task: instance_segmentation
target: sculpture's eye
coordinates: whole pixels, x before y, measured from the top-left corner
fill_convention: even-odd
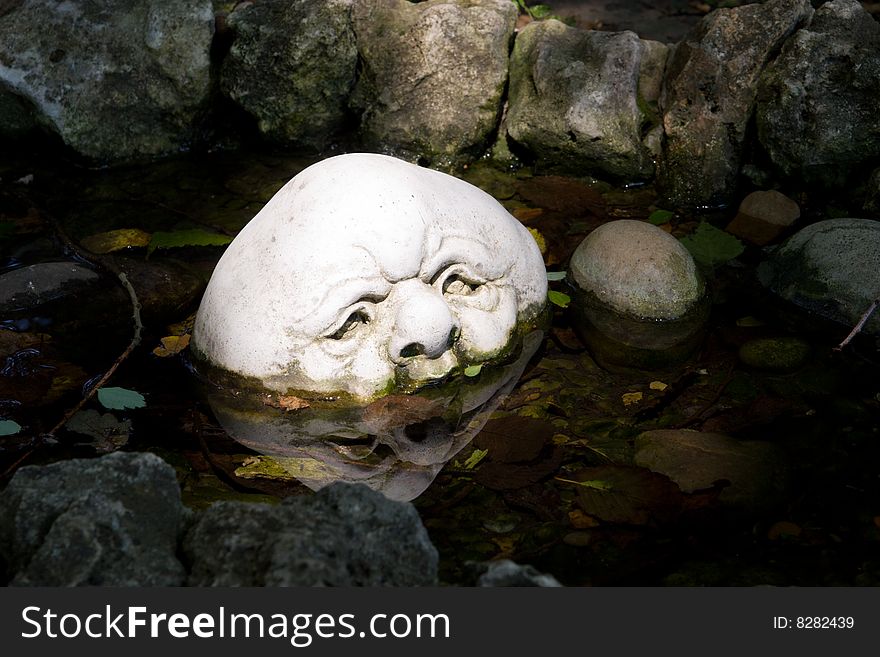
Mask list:
[[[464,265],[458,264],[452,264],[441,269],[433,278],[431,282],[438,287],[444,295],[448,295],[469,296],[478,290],[485,282],[478,277],[473,275],[465,269]]]
[[[327,336],[331,340],[340,340],[354,333],[360,326],[370,323],[370,317],[364,309],[357,309],[349,315],[341,325],[331,334]]]

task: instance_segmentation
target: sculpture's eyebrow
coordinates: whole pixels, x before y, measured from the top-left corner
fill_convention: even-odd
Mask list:
[[[504,274],[506,270],[501,264],[497,255],[493,255],[489,248],[472,236],[453,235],[444,237],[436,250],[424,260],[418,276],[424,280],[430,280],[438,273],[440,269],[452,264],[465,263],[474,267],[477,273],[489,279],[498,278]]]

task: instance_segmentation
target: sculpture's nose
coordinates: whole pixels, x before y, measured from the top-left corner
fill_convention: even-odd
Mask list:
[[[417,279],[413,279],[397,283],[397,293],[398,306],[389,349],[391,359],[398,364],[412,357],[423,356],[429,359],[437,358],[450,349],[459,336],[460,328],[448,305],[437,290]]]

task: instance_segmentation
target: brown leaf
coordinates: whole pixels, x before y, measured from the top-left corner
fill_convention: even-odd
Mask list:
[[[681,511],[683,496],[678,486],[667,477],[644,468],[613,465],[608,465],[584,469],[572,477],[577,481],[591,482],[591,486],[578,486],[578,500],[584,512],[606,522],[636,525],[659,524],[673,520]]]
[[[178,336],[167,336],[160,339],[161,345],[153,349],[153,354],[160,357],[170,357],[178,354],[186,348],[190,342],[190,334],[186,334]]]
[[[492,461],[482,463],[473,478],[476,482],[492,490],[513,490],[525,487],[538,482],[556,472],[562,463],[563,451],[556,447],[546,451],[544,456],[530,463],[508,463]]]
[[[556,432],[555,428],[549,421],[513,415],[490,420],[474,440],[474,446],[483,450],[488,450],[491,461],[505,463],[527,462],[537,458],[544,446],[549,443]]]
[[[363,420],[375,433],[384,433],[394,429],[423,422],[434,417],[442,416],[445,409],[444,404],[438,400],[430,400],[418,395],[407,395],[397,394],[383,397],[370,404],[364,411]]]
[[[290,395],[283,395],[276,399],[270,396],[264,398],[264,404],[287,411],[293,411],[308,408],[310,405],[308,401],[298,397]]]

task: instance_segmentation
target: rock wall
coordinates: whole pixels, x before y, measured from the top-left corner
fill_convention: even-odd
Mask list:
[[[856,0],[832,0],[813,13],[809,0],[774,0],[711,12],[680,44],[663,44],[642,40],[633,34],[578,30],[554,20],[534,22],[516,32],[517,8],[508,0],[262,0],[254,2],[123,0],[16,0],[0,7],[0,141],[21,140],[38,127],[56,134],[79,155],[104,163],[170,154],[193,146],[193,134],[217,134],[199,130],[220,94],[253,118],[262,139],[274,144],[327,148],[343,137],[346,149],[384,152],[438,166],[460,165],[480,157],[495,144],[494,153],[514,154],[542,170],[605,177],[624,182],[658,180],[669,207],[722,206],[734,197],[745,164],[754,172],[769,168],[778,180],[833,186],[867,174],[880,158],[880,27]],[[223,30],[214,36],[214,11]]]

